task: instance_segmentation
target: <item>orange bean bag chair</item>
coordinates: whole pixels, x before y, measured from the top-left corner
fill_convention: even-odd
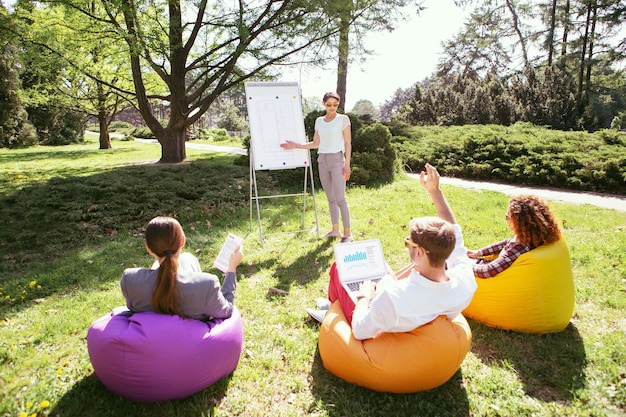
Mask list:
[[[569,251],[565,239],[536,248],[518,257],[511,266],[494,277],[486,279],[476,277],[478,287],[470,304],[462,313],[467,317],[492,327],[508,330],[539,334],[559,332],[566,328],[573,314],[575,293],[572,269]]]
[[[398,393],[410,393],[432,389],[444,384],[456,373],[470,348],[471,340],[471,331],[467,322],[461,313],[452,322],[444,316],[440,316],[431,322],[406,333],[383,333],[372,339],[356,340],[337,300],[331,307],[321,325],[318,345],[320,354],[325,368],[338,377],[347,381],[376,391]]]

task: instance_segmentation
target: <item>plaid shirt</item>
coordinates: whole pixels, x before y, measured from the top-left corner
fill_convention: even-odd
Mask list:
[[[515,260],[521,255],[531,250],[528,246],[520,243],[509,238],[493,244],[479,250],[478,253],[480,257],[473,266],[474,276],[482,278],[490,278],[505,270],[512,265]],[[494,260],[484,259],[483,257],[488,258],[496,253],[500,253]]]

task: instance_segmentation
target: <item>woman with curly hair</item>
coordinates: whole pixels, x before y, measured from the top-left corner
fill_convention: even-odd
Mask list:
[[[480,278],[491,278],[510,267],[520,255],[540,246],[558,241],[561,237],[561,230],[557,219],[545,200],[533,195],[520,195],[511,198],[505,218],[510,229],[514,233],[513,237],[490,245],[478,250],[468,250],[467,254],[469,258],[477,259],[477,263],[473,265],[474,275]],[[493,258],[497,253],[497,258]]]

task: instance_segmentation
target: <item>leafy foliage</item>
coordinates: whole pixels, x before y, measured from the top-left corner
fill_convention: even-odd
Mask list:
[[[238,108],[234,104],[230,103],[222,106],[222,113],[221,117],[217,120],[217,127],[225,130],[226,131],[240,132],[244,132],[249,129],[248,122],[244,118],[240,116]]]
[[[37,130],[39,138],[39,143],[43,145],[66,145],[72,143],[78,143],[83,141],[86,121],[85,115],[82,111],[54,106],[38,106],[29,109],[29,116]]]
[[[203,129],[200,134],[200,139],[210,140],[215,142],[228,141],[229,137],[227,130],[222,128],[215,128],[211,129]]]
[[[154,138],[154,135],[152,131],[147,127],[137,127],[132,130],[132,136],[134,137],[147,139],[150,138]]]
[[[21,84],[17,69],[17,54],[16,49],[12,43],[4,40],[8,36],[2,29],[5,23],[8,18],[5,14],[4,9],[0,7],[0,147],[13,148],[34,145],[37,141],[36,131],[32,125],[28,120],[28,115],[20,98]]]
[[[380,120],[380,111],[375,107],[371,101],[362,99],[362,100],[357,101],[353,107],[352,112],[353,113],[359,116],[361,120],[374,122]],[[370,122],[366,124],[371,124]]]
[[[200,119],[218,99],[220,95],[250,79],[270,79],[274,74],[269,71],[274,64],[287,63],[293,55],[311,46],[319,44],[337,31],[318,3],[308,1],[286,2],[265,1],[240,3],[163,1],[86,2],[82,0],[43,1],[34,5],[54,8],[60,5],[82,17],[80,25],[66,27],[66,36],[74,41],[86,38],[100,62],[110,50],[117,60],[129,64],[133,80],[132,101],[162,147],[162,162],[180,162],[185,159],[188,128]],[[161,124],[156,109],[162,105],[168,105],[168,119],[165,125]],[[89,75],[105,82],[111,78],[98,77],[97,64],[84,69]],[[125,46],[121,48],[97,48],[97,42],[103,40]]]
[[[394,174],[396,157],[395,152],[391,144],[391,133],[387,127],[380,123],[376,123],[372,125],[366,126],[359,130],[352,142],[352,168],[351,181],[357,184],[367,184],[373,182],[383,182],[392,179]]]
[[[613,130],[604,130],[593,133],[555,131],[523,123],[518,123],[509,127],[492,125],[481,127],[468,126],[458,127],[416,127],[412,129],[410,138],[394,138],[393,143],[402,165],[409,170],[420,171],[427,161],[435,165],[446,175],[471,179],[498,181],[510,183],[557,187],[579,190],[608,192],[626,194],[626,133]]]
[[[382,120],[387,121],[395,119],[421,125],[511,124],[520,121],[565,130],[596,130],[609,127],[620,112],[626,110],[626,74],[623,70],[626,48],[622,32],[626,11],[621,1],[583,1],[575,0],[563,2],[482,0],[478,1],[458,0],[455,5],[475,7],[461,30],[454,38],[445,42],[437,73],[406,90],[398,90],[381,108]]]

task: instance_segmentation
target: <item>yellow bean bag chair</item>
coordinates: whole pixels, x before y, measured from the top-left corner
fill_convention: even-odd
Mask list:
[[[470,304],[463,312],[465,316],[492,327],[522,332],[539,334],[559,332],[566,328],[573,313],[575,294],[572,269],[569,251],[565,239],[550,244],[541,246],[523,254],[508,268],[494,277],[486,279],[476,277],[478,287]]]
[[[471,331],[467,322],[461,313],[452,321],[441,315],[432,322],[405,333],[383,333],[372,339],[356,340],[338,302],[334,302],[321,325],[318,345],[320,354],[325,368],[338,377],[347,381],[376,391],[398,393],[410,393],[432,389],[444,384],[456,373],[470,348],[471,340]]]

